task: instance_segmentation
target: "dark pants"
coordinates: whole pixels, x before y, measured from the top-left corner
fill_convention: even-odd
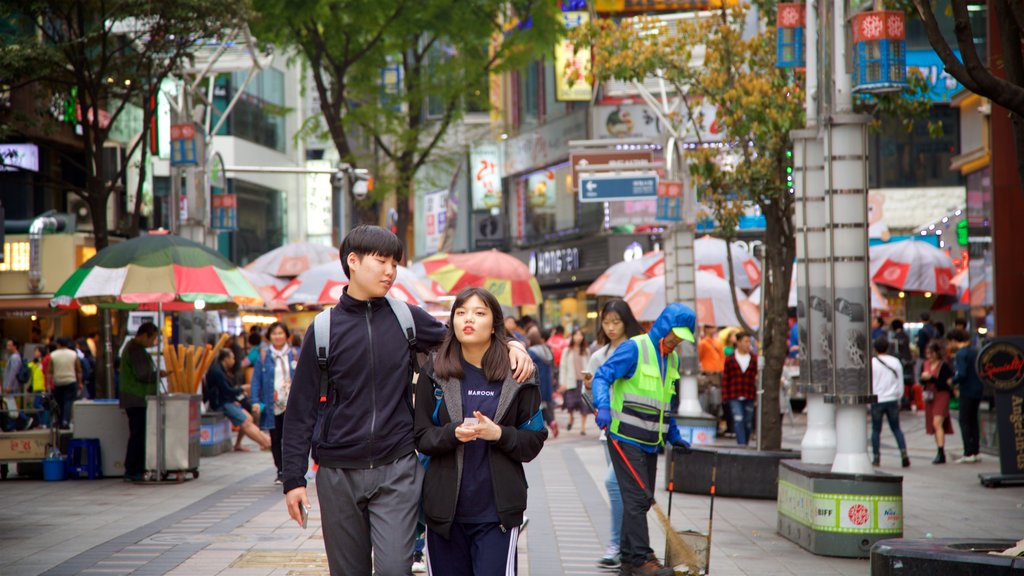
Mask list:
[[[428,530],[426,537],[429,567],[429,573],[436,576],[510,576],[517,573],[517,542],[520,528],[514,527],[503,532],[499,523],[467,524],[456,522],[451,527],[450,538],[446,539],[439,534]]]
[[[145,469],[145,450],[146,416],[147,411],[146,407],[124,408],[128,418],[129,432],[125,460],[125,476],[141,476]]]
[[[277,474],[280,478],[283,469],[282,458],[282,441],[284,425],[284,413],[275,415],[275,427],[270,430],[271,442],[271,447],[273,458],[277,470]]]
[[[69,428],[71,419],[73,404],[77,395],[77,384],[73,382],[69,384],[56,385],[53,390],[54,398],[59,408],[60,414],[60,428]]]
[[[964,456],[975,456],[979,454],[980,435],[979,420],[980,399],[966,398],[960,396],[959,416],[959,420],[964,448]]]
[[[620,541],[620,552],[623,565],[630,564],[638,566],[646,562],[654,553],[650,545],[647,517],[651,505],[651,494],[656,478],[657,454],[646,452],[637,446],[609,438],[608,449],[618,482],[622,500],[623,512]],[[630,466],[641,479],[643,488],[638,482]],[[616,446],[621,449],[626,458],[625,461]]]
[[[887,418],[888,424],[894,435],[901,453],[906,450],[906,443],[900,426],[899,413],[899,401],[895,401],[882,402],[871,405],[872,434],[871,439],[872,443],[873,455],[877,457],[880,453],[880,437],[883,415]]]

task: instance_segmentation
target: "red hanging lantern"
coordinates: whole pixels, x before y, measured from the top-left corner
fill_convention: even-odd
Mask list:
[[[906,75],[905,14],[900,11],[870,11],[856,14],[853,19],[854,67],[854,91],[872,93],[902,90],[907,87]]]

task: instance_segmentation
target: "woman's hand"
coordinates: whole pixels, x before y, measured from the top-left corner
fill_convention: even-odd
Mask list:
[[[461,424],[455,428],[455,435],[458,440],[463,443],[467,443],[476,440],[478,436],[477,426],[468,426],[464,424]]]
[[[502,434],[502,428],[479,411],[474,411],[474,416],[478,419],[479,423],[471,427],[475,430],[479,438],[489,441],[495,441],[499,440]]]

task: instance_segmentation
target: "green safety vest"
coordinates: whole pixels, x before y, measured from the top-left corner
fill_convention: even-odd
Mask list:
[[[621,437],[641,444],[660,445],[670,429],[664,413],[670,410],[671,399],[675,392],[675,382],[679,379],[678,356],[674,351],[666,360],[666,374],[662,374],[655,345],[647,335],[643,334],[632,338],[638,348],[638,364],[633,376],[628,379],[619,379],[612,386],[611,410],[612,420],[610,431]]]

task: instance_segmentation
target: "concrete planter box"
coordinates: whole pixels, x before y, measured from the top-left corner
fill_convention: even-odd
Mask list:
[[[1017,543],[1013,540],[951,539],[887,539],[875,543],[870,552],[871,576],[1017,576],[1024,573],[1024,557],[995,556],[987,553],[1008,549]]]
[[[778,471],[780,460],[799,459],[799,452],[790,450],[771,451],[740,447],[726,447],[694,446],[689,454],[684,454],[675,448],[675,478],[674,487],[676,492],[695,494],[709,494],[712,466],[717,464],[716,496],[768,499],[776,499],[778,494]],[[664,465],[666,488],[668,484],[670,467],[667,453]]]

